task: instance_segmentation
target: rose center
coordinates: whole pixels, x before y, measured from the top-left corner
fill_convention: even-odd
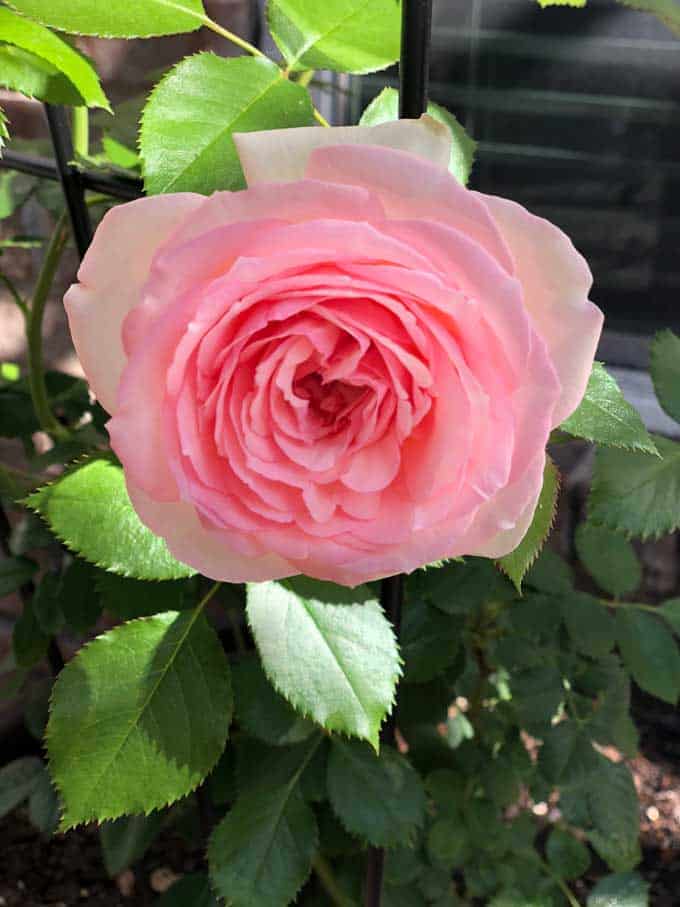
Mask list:
[[[366,388],[350,384],[337,380],[326,382],[319,372],[315,371],[294,379],[293,389],[296,396],[308,402],[310,410],[324,426],[342,423],[356,404],[366,393]]]

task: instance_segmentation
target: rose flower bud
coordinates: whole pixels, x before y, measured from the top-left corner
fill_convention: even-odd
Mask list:
[[[249,188],[238,192],[160,195],[118,206],[105,216],[65,301],[74,343],[93,391],[112,416],[109,426],[112,446],[124,468],[130,498],[143,523],[165,539],[174,556],[211,578],[229,581],[257,581],[300,574],[351,585],[459,555],[503,556],[516,547],[529,527],[540,494],[549,432],[573,412],[584,394],[602,324],[602,314],[587,298],[592,279],[585,261],[559,229],[510,201],[467,190],[447,170],[451,142],[445,128],[427,117],[369,128],[300,129],[238,135],[236,142]]]

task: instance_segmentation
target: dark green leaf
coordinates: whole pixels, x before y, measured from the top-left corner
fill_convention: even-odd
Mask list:
[[[613,763],[603,760],[602,768],[590,777],[587,783],[587,802],[592,826],[588,836],[596,851],[615,872],[624,872],[633,868],[639,861],[641,856],[638,842],[639,826],[639,808],[636,790],[629,768],[624,763]]]
[[[133,579],[99,571],[96,581],[96,591],[100,597],[101,607],[122,620],[128,620],[174,610],[183,610],[195,604],[192,597],[187,594],[187,582],[183,580],[155,582]]]
[[[219,907],[218,903],[212,892],[208,876],[201,873],[194,873],[184,877],[171,886],[158,902],[156,907],[195,907]]]
[[[36,788],[40,776],[44,770],[44,765],[38,757],[22,757],[0,768],[0,817],[5,816],[26,799],[28,799]]]
[[[550,784],[564,786],[582,783],[600,767],[601,758],[595,750],[584,729],[574,721],[566,720],[551,727],[543,736],[543,744],[539,751],[539,767],[542,775]]]
[[[171,556],[164,541],[143,525],[132,507],[127,493],[122,469],[107,458],[91,460],[63,475],[53,483],[43,487],[29,496],[25,504],[43,516],[57,536],[71,549],[89,561],[112,572],[141,579],[165,580],[193,575],[194,571]]]
[[[422,683],[432,680],[455,661],[459,652],[462,629],[462,623],[422,600],[416,599],[408,602],[405,607],[400,641],[402,656],[405,662],[404,679],[406,683]]]
[[[61,609],[60,598],[59,594],[61,585],[60,577],[53,573],[47,572],[36,587],[32,602],[33,612],[40,628],[46,636],[56,635],[64,625],[64,616]]]
[[[79,103],[92,107],[100,107],[110,111],[109,103],[101,87],[97,74],[88,60],[69,44],[43,26],[15,13],[3,6],[0,10],[0,41],[33,55],[46,63],[67,78],[75,90],[79,99]],[[24,56],[23,60],[15,58],[15,65],[28,62]],[[6,84],[6,77],[4,67],[0,82]]]
[[[424,572],[422,579],[428,596],[435,606],[449,614],[467,614],[484,604],[494,601],[508,601],[515,597],[515,591],[512,586],[490,560],[481,558],[469,558],[463,563],[451,562],[438,569]]]
[[[35,549],[40,549],[56,543],[53,535],[40,517],[32,513],[26,513],[12,528],[9,544],[12,554],[16,556],[21,556]]]
[[[206,622],[200,608],[193,612],[172,612],[131,622],[104,634],[83,648],[60,674],[54,689],[47,735],[51,772],[64,801],[63,828],[96,819],[100,821],[160,808],[192,791],[213,768],[223,749],[231,719],[232,701],[228,664],[218,638]]]
[[[42,771],[38,776],[33,790],[29,797],[28,805],[29,809],[29,818],[32,824],[43,834],[49,836],[53,835],[58,827],[60,806],[57,794],[52,784],[47,767],[43,764]]]
[[[585,593],[574,591],[569,594],[561,596],[559,602],[564,622],[573,645],[576,651],[595,658],[605,655],[613,648],[616,640],[616,631],[614,619],[607,609],[598,599]]]
[[[676,635],[680,635],[680,597],[663,602],[659,607],[658,612],[672,629]]]
[[[676,704],[680,693],[680,655],[675,641],[669,630],[653,615],[633,608],[617,609],[617,638],[624,662],[637,684],[645,691],[671,704]]]
[[[546,846],[546,855],[551,868],[563,879],[574,879],[584,874],[590,866],[590,855],[586,846],[571,834],[559,828],[554,828],[550,833]]]
[[[680,525],[680,444],[659,436],[653,436],[661,457],[655,457],[645,453],[613,449],[598,449],[592,486],[588,504],[589,517],[594,522],[625,533],[644,538],[655,537],[675,531]]]
[[[66,3],[55,3],[50,0],[11,0],[11,5],[21,12],[51,27],[78,34],[127,38],[174,34],[193,31],[201,27],[205,18],[202,0],[144,0],[143,5],[137,0],[116,0],[112,3],[104,3],[100,0],[70,0]]]
[[[241,726],[254,736],[272,745],[281,745],[297,743],[310,735],[315,729],[315,725],[299,715],[273,687],[267,678],[256,654],[247,656],[233,666],[232,675],[234,689],[236,718]]]
[[[398,650],[392,629],[376,600],[372,599],[356,605],[329,604],[323,585],[317,584],[311,592],[309,585],[299,585],[294,581],[249,584],[247,614],[267,676],[274,686],[300,714],[308,716],[329,730],[337,730],[367,739],[377,748],[380,724],[391,707],[400,670]],[[358,591],[359,598],[365,598],[364,592]]]
[[[98,570],[82,559],[73,559],[62,574],[59,595],[61,610],[68,626],[77,633],[85,633],[94,626],[101,614],[102,606],[95,585]]]
[[[638,413],[625,399],[613,377],[609,375],[601,363],[595,361],[583,400],[577,409],[560,427],[565,432],[603,445],[647,452],[653,454],[656,450],[655,443],[647,431]]]
[[[665,412],[677,422],[680,422],[680,337],[668,329],[657,334],[650,345],[650,369],[655,391],[658,399]]]
[[[518,591],[521,591],[522,580],[528,570],[536,559],[548,536],[552,527],[555,517],[559,487],[559,473],[551,460],[547,457],[544,472],[542,489],[532,521],[527,532],[518,546],[510,553],[499,559],[498,563],[501,569],[510,577]]]
[[[603,590],[616,597],[632,593],[639,585],[642,579],[642,569],[631,544],[621,535],[603,526],[596,526],[586,522],[578,525],[575,536],[575,544],[578,555],[583,565],[597,583]]]
[[[280,68],[267,59],[250,57],[222,58],[207,52],[184,59],[167,74],[155,88],[143,113],[140,135],[140,147],[146,191],[150,194],[183,191],[191,191],[209,194],[217,190],[244,188],[245,182],[233,138],[233,133],[309,125],[313,124],[313,110],[308,90],[284,77]]]
[[[45,657],[49,643],[49,637],[42,632],[33,609],[32,601],[24,602],[22,614],[15,623],[12,638],[13,652],[17,665],[22,668],[31,668]]]
[[[556,665],[546,664],[536,667],[516,672],[512,679],[512,697],[517,711],[520,724],[528,729],[544,723],[549,723],[556,713],[564,697],[564,691],[561,675]]]
[[[267,10],[270,30],[289,67],[293,69],[330,69],[342,72],[365,73],[383,69],[398,59],[400,51],[400,0],[327,0],[322,5],[314,0],[269,0]]]
[[[328,792],[333,809],[347,830],[376,846],[392,846],[408,843],[425,819],[425,796],[423,786],[419,776],[404,757],[388,747],[382,747],[379,757],[364,744],[344,741],[334,738],[332,744],[328,767]]]
[[[572,570],[568,563],[554,551],[546,547],[542,551],[533,565],[525,576],[525,584],[541,592],[551,594],[571,591],[574,582]]]
[[[0,560],[0,598],[11,594],[19,590],[22,585],[30,582],[37,569],[36,563],[23,557],[11,557]]]
[[[439,865],[449,869],[459,866],[463,861],[468,851],[467,834],[461,820],[450,818],[444,818],[436,821],[429,830],[427,840],[427,851],[431,861],[435,865]]]
[[[154,812],[147,816],[143,815],[125,816],[113,822],[105,822],[100,827],[99,832],[105,868],[110,877],[114,877],[140,859],[160,832],[163,822],[163,813]]]
[[[636,873],[626,872],[608,876],[598,881],[588,898],[587,907],[649,907],[649,884]]]
[[[476,151],[476,143],[469,135],[453,114],[443,107],[433,102],[428,102],[427,113],[436,120],[446,126],[450,133],[452,143],[449,170],[462,185],[466,185],[473,165]],[[360,125],[371,126],[397,120],[399,116],[399,95],[396,89],[387,87],[370,103],[361,116]]]

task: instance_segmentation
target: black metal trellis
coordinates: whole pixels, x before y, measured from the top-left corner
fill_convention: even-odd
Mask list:
[[[85,196],[86,190],[93,190],[126,201],[143,195],[142,181],[81,168],[73,164],[73,148],[67,113],[64,108],[45,104],[45,109],[55,156],[55,160],[9,151],[0,159],[0,167],[15,170],[61,183],[72,226],[75,244],[82,259],[92,238],[91,222]],[[403,118],[419,118],[427,106],[432,7],[432,0],[402,0],[402,19],[399,116]],[[381,907],[384,866],[384,850],[372,847],[368,853],[365,907]],[[399,636],[404,589],[404,576],[395,576],[383,580],[381,588],[381,603]],[[395,708],[382,729],[381,741],[389,745],[395,745]]]

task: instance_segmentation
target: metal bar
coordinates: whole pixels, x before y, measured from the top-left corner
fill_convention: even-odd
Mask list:
[[[92,229],[89,213],[85,200],[85,190],[79,169],[72,164],[74,155],[69,124],[66,112],[63,107],[45,104],[45,110],[55,154],[55,161],[65,198],[71,222],[75,244],[82,259],[91,241]]]
[[[426,111],[432,14],[432,0],[402,0],[402,19],[399,114],[401,118],[418,118]],[[370,848],[367,859],[365,898],[365,907],[381,907],[385,857],[384,848]],[[383,579],[381,586],[381,605],[392,623],[398,639],[400,634],[402,609],[404,594],[404,575],[399,575]],[[396,716],[396,702],[391,714],[381,730],[381,743],[395,746]]]
[[[119,174],[114,174],[85,169],[79,171],[84,189],[99,192],[123,200],[133,200],[143,195],[143,185],[141,180]],[[0,160],[0,169],[13,170],[44,179],[59,181],[60,176],[55,162],[48,158],[6,150]]]

